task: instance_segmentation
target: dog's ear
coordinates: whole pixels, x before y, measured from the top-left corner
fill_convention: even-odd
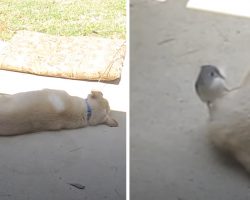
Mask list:
[[[102,92],[98,91],[93,91],[92,89],[91,94],[91,96],[92,98],[96,98],[103,97],[103,96]]]

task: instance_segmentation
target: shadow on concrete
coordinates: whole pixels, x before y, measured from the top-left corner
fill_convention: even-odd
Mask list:
[[[126,194],[126,115],[122,112],[111,112],[115,119],[119,122],[119,127],[108,127],[104,125],[79,129],[37,133],[11,137],[0,137],[0,155],[1,159],[0,168],[0,199],[30,199],[65,200],[72,199],[76,200],[89,199],[105,199],[116,200],[120,199],[125,200]],[[83,186],[82,189],[72,186],[72,184]]]

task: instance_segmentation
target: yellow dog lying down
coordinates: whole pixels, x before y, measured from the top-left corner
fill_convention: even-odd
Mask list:
[[[5,136],[17,135],[22,134],[41,131],[48,131],[64,129],[72,129],[84,127],[88,125],[94,126],[100,124],[105,124],[112,127],[118,126],[118,124],[110,115],[110,109],[108,101],[104,99],[102,93],[97,91],[93,91],[88,96],[86,100],[75,96],[71,96],[64,91],[58,90],[45,89],[43,90],[19,93],[12,95],[0,95],[0,135]]]

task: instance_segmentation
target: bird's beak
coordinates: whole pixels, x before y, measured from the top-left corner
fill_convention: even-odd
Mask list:
[[[225,78],[220,72],[219,70],[218,72],[218,76],[225,80]]]

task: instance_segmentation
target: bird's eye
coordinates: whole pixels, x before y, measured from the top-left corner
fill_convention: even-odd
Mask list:
[[[210,75],[213,76],[214,76],[214,72],[211,72]]]

